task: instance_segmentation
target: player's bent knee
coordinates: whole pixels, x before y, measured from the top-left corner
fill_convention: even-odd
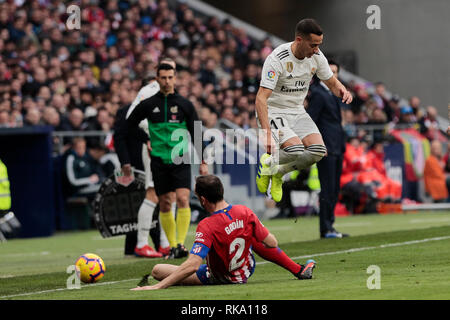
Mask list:
[[[151,274],[154,279],[160,281],[170,275],[170,270],[168,270],[169,268],[167,267],[172,265],[162,264],[158,264],[153,267],[152,272]],[[175,266],[174,266],[172,267],[177,267]]]
[[[169,197],[163,196],[165,197],[159,197],[160,211],[161,212],[169,212],[171,209],[172,205],[171,198]]]
[[[182,208],[190,207],[189,206],[189,196],[180,196],[182,197],[178,197],[176,203],[177,203],[177,207]]]
[[[154,266],[152,270],[151,274],[153,278],[159,281],[163,279],[161,275],[160,265],[158,264]]]
[[[309,146],[305,149],[310,153],[313,163],[311,163],[311,164],[315,163],[319,161],[326,155],[327,151],[326,147],[324,145],[318,144],[314,144]]]

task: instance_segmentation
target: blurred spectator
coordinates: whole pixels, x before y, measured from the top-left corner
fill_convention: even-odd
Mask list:
[[[33,108],[29,108],[26,113],[24,122],[24,126],[35,126],[40,125],[42,124],[41,119],[41,114],[38,108],[36,107],[31,107]]]
[[[384,111],[377,107],[373,109],[371,114],[369,118],[368,124],[377,125],[377,126],[372,132],[372,140],[375,141],[380,141],[383,139],[385,130],[384,126],[380,127],[379,126],[387,123],[387,117]]]
[[[15,127],[45,124],[52,126],[59,131],[111,130],[111,122],[104,118],[113,118],[119,107],[131,102],[148,73],[154,71],[157,61],[163,56],[173,57],[179,65],[177,90],[193,102],[199,111],[204,105],[213,111],[203,118],[205,127],[214,127],[221,117],[244,127],[255,127],[254,106],[255,93],[259,85],[262,61],[273,51],[273,45],[269,37],[259,42],[250,38],[245,30],[233,26],[228,18],[222,21],[217,17],[206,17],[196,14],[185,1],[148,0],[128,1],[114,1],[82,0],[81,5],[81,30],[69,30],[65,28],[67,2],[59,1],[0,1],[0,127]],[[375,83],[375,93],[369,97],[365,83],[353,83],[348,84],[355,97],[351,106],[352,113],[345,111],[343,119],[346,132],[354,132],[354,124],[381,123],[385,118],[377,109],[383,110],[389,122],[398,122],[401,117],[398,97],[394,96],[389,101],[385,96],[386,86],[381,82]],[[421,119],[419,112],[420,99],[414,96],[408,101],[417,119]],[[71,139],[65,138],[66,149]]]
[[[374,101],[375,100],[377,107],[384,110],[385,106],[387,105],[389,101],[386,97],[385,87],[384,83],[380,82],[377,82],[375,85],[375,92],[373,96]]]
[[[234,113],[233,115],[233,110],[230,108],[226,108],[222,111],[221,115],[221,119],[225,119],[229,121],[234,122],[235,118]]]
[[[70,112],[67,118],[63,118],[61,122],[61,131],[70,131],[68,132],[84,131],[86,127],[86,124],[84,119],[84,115],[81,109],[77,108],[73,108]],[[70,137],[66,137],[63,139],[63,143],[66,150],[68,148],[70,143],[72,143],[72,138]]]
[[[343,172],[341,178],[342,195],[342,200],[349,211],[355,213],[371,213],[376,212],[376,203],[380,201],[391,203],[400,201],[402,193],[402,185],[388,177],[386,171],[384,164],[384,149],[382,141],[374,142],[370,148],[364,139],[352,138],[348,144],[344,155]]]
[[[445,164],[444,170],[446,175],[446,181],[447,189],[449,192],[449,197],[448,201],[450,202],[450,141],[448,141],[447,144],[447,150],[443,158],[443,161]]]
[[[365,109],[366,108],[361,108],[355,113],[354,114],[354,123],[362,125],[363,124],[367,124],[369,120],[367,113]]]
[[[33,75],[27,83],[23,85],[22,90],[23,95],[30,95],[34,98],[38,93],[41,87],[47,85],[47,74],[44,68],[42,67],[38,67],[34,70]]]
[[[351,108],[354,113],[358,114],[361,110],[362,105],[369,99],[369,95],[366,89],[364,84],[356,84],[352,89],[352,90],[355,94],[354,98],[351,104]]]
[[[99,143],[95,143],[92,147],[88,149],[89,155],[99,164],[101,171],[101,175],[105,177],[109,177],[113,175],[115,170],[120,170],[121,166],[117,154],[110,152],[106,147]]]
[[[114,121],[114,119],[105,107],[100,107],[97,111],[96,109],[97,114],[96,115],[92,117],[87,119],[86,130],[91,131],[100,131],[109,132],[112,128]]]
[[[436,108],[433,106],[426,106],[426,113],[419,121],[420,131],[425,137],[431,141],[436,139],[442,142],[446,142],[448,138],[441,133],[437,119],[438,114]]]
[[[200,70],[200,77],[199,79],[203,85],[205,85],[209,83],[214,85],[214,87],[217,83],[217,81],[216,76],[214,71],[216,67],[216,62],[214,59],[210,58],[206,61],[205,67]]]
[[[402,184],[388,177],[387,174],[384,163],[384,147],[382,141],[375,141],[370,148],[367,153],[367,168],[366,172],[369,173],[366,177],[366,179],[374,184],[374,189],[377,195],[377,199],[387,202],[396,202],[400,201],[402,193]]]
[[[101,169],[98,163],[89,153],[86,146],[86,142],[84,138],[75,137],[73,140],[71,147],[68,151],[65,163],[65,172],[68,189],[67,195],[72,196],[85,196],[92,200],[95,194],[99,190],[101,180],[103,176]]]
[[[409,106],[412,108],[414,116],[418,119],[421,117],[421,113],[420,108],[421,101],[419,97],[415,96],[411,96],[409,99]]]
[[[354,123],[354,115],[351,109],[344,109],[343,111],[342,109],[343,116],[342,114],[343,128],[347,137],[355,137],[356,135],[356,127]]]
[[[42,119],[44,124],[52,126],[55,131],[60,131],[61,129],[61,120],[60,115],[55,107],[48,107],[43,110]]]
[[[62,126],[63,131],[79,131],[83,130],[86,126],[84,122],[84,115],[80,108],[73,108],[70,112],[68,118],[64,119]]]
[[[416,123],[416,119],[414,114],[414,110],[409,106],[405,105],[400,108],[400,117],[398,123],[403,124],[411,124]]]
[[[345,206],[350,213],[360,213],[364,211],[365,202],[370,194],[370,190],[362,185],[362,183],[358,182],[358,172],[362,170],[366,159],[364,156],[364,150],[360,142],[359,138],[354,136],[350,138],[346,145],[346,149],[344,155],[342,171],[340,182],[341,193],[340,197]]]
[[[218,117],[216,112],[212,111],[211,109],[207,107],[202,107],[201,110],[199,114],[199,118],[201,119],[203,123],[206,128],[212,128],[216,127]]]
[[[400,99],[397,95],[393,95],[386,105],[385,106],[385,112],[387,116],[389,122],[397,123],[399,121],[400,117]]]
[[[257,65],[254,63],[250,63],[252,64],[248,64],[245,71],[245,75],[243,79],[243,85],[247,92],[250,93],[256,93],[259,87],[258,70]]]
[[[10,127],[10,125],[9,112],[5,109],[0,109],[0,128],[6,128]]]
[[[434,202],[446,202],[448,197],[448,191],[446,182],[446,178],[444,170],[445,165],[443,161],[442,143],[437,140],[432,140],[430,150],[430,155],[427,159],[425,163],[424,172],[423,177],[424,175],[425,190],[428,194],[432,198]]]
[[[368,121],[368,123],[373,124],[383,124],[387,123],[387,117],[385,113],[382,109],[376,108],[377,109],[373,109]]]

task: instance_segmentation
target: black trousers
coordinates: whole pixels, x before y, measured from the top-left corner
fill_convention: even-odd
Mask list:
[[[342,171],[343,155],[339,155],[329,154],[317,163],[318,170],[321,189],[319,197],[319,208],[320,234],[323,235],[329,231],[333,231],[334,229],[333,225],[335,221],[334,210],[338,200],[340,189],[340,179]]]

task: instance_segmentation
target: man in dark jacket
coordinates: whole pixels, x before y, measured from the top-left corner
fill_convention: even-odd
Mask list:
[[[311,87],[311,93],[307,110],[308,113],[316,124],[323,138],[327,151],[327,156],[317,163],[321,188],[319,201],[320,207],[319,217],[320,221],[320,234],[321,238],[341,238],[349,235],[341,233],[334,229],[333,225],[335,220],[334,211],[339,196],[340,188],[340,178],[342,170],[343,156],[345,149],[345,134],[341,124],[342,120],[341,115],[341,101],[332,94],[325,84],[317,79]],[[337,63],[329,61],[330,67],[336,77],[339,71],[339,67]]]
[[[149,138],[145,131],[139,127],[128,128],[126,120],[126,115],[131,105],[126,105],[118,110],[116,114],[116,118],[114,126],[114,146],[120,162],[123,171],[129,170],[133,167],[138,170],[144,171],[144,168],[142,158],[142,146],[148,142]],[[137,231],[131,231],[126,234],[125,247],[125,255],[130,255],[134,254],[137,241]],[[160,241],[159,223],[158,226],[150,229],[150,235],[154,244],[158,249]],[[157,211],[153,218],[154,221],[156,216],[156,223],[158,220],[158,213]],[[156,257],[156,252],[154,254]]]

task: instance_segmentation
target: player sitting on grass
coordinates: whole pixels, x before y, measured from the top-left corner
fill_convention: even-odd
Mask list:
[[[253,274],[255,267],[255,260],[252,252],[252,248],[259,254],[264,255],[286,268],[291,268],[293,273],[300,279],[311,279],[315,263],[312,259],[307,261],[306,265],[299,265],[292,261],[282,250],[277,247],[277,240],[250,209],[242,205],[230,205],[223,198],[224,189],[220,179],[213,175],[205,175],[196,178],[195,192],[201,204],[211,215],[200,222],[197,227],[195,240],[188,259],[179,266],[167,264],[156,264],[152,271],[152,277],[161,282],[151,286],[145,286],[149,275],[146,275],[137,288],[131,290],[148,290],[163,289],[177,284],[190,285],[227,284],[246,283],[249,277]],[[205,257],[207,264],[201,264]]]

